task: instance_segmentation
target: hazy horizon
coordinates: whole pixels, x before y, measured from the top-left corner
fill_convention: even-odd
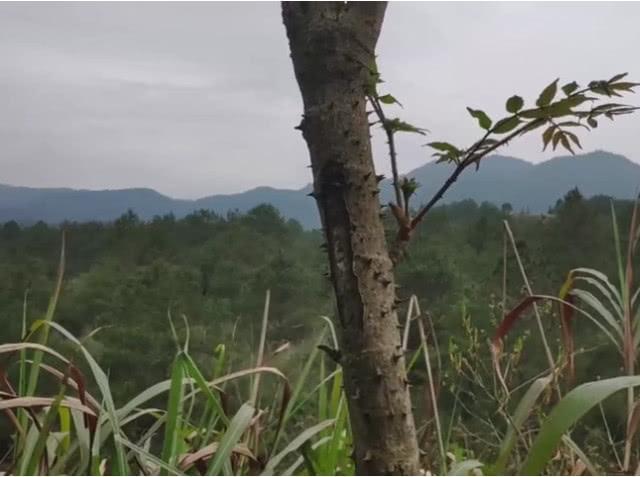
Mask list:
[[[302,110],[278,3],[62,3],[1,3],[0,8],[0,91],[1,183],[32,187],[65,187],[94,190],[148,187],[170,197],[192,199],[209,195],[235,193],[264,185],[284,189],[300,189],[310,182],[307,151],[299,132],[294,130]],[[464,106],[483,109],[495,118],[503,112],[504,98],[517,93],[530,101],[554,78],[583,83],[627,71],[633,81],[640,77],[634,46],[640,42],[640,31],[635,24],[640,15],[640,3],[390,3],[378,47],[380,69],[385,80],[382,90],[393,93],[405,106],[393,113],[431,131],[427,138],[405,135],[399,139],[400,168],[403,174],[431,160],[423,142],[444,139],[465,146],[476,138],[479,131]],[[585,151],[608,150],[640,163],[637,117],[617,118],[615,126],[604,120],[598,130],[580,135]],[[537,164],[563,152],[542,151],[539,136],[527,137],[498,152]],[[374,148],[378,170],[388,175],[385,145],[376,133]],[[640,100],[631,96],[629,102],[639,104]]]

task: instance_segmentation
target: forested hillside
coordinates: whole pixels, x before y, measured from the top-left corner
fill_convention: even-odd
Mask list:
[[[295,371],[295,354],[308,352],[321,324],[320,315],[334,315],[320,232],[305,231],[297,222],[284,220],[276,209],[264,204],[243,215],[230,214],[224,217],[202,211],[178,220],[168,215],[144,222],[131,212],[112,223],[67,223],[57,228],[40,223],[24,228],[11,221],[2,226],[0,240],[0,342],[19,340],[24,297],[28,323],[42,317],[53,289],[63,228],[66,234],[65,280],[55,319],[79,337],[89,337],[87,345],[109,372],[117,396],[129,395],[165,377],[175,349],[169,328],[168,313],[178,322],[184,314],[191,329],[191,350],[205,365],[211,361],[215,345],[226,344],[239,364],[247,364],[255,350],[266,290],[271,289],[270,351],[289,341],[291,348],[275,357],[278,366]],[[401,300],[415,293],[433,318],[444,344],[464,339],[461,319],[468,314],[471,324],[490,336],[501,314],[503,234],[502,220],[510,220],[524,263],[535,291],[555,295],[571,267],[588,266],[612,273],[614,264],[609,202],[605,197],[585,200],[575,191],[559,202],[551,215],[514,215],[507,204],[501,208],[468,200],[436,208],[426,220],[399,271]],[[508,302],[512,307],[524,296],[522,281],[512,255],[508,265]],[[613,371],[593,353],[581,359],[580,366],[598,362],[599,374]],[[524,347],[532,372],[540,356],[534,347]],[[620,207],[620,217],[628,217],[629,204]],[[555,333],[558,329],[550,320],[547,324]]]

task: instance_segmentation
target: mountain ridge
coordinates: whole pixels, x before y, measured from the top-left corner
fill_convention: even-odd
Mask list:
[[[66,221],[111,221],[130,208],[145,221],[157,215],[172,213],[178,218],[200,209],[207,209],[223,214],[231,210],[246,211],[262,203],[269,203],[276,207],[284,217],[298,220],[306,229],[319,226],[318,214],[314,201],[307,195],[310,190],[309,184],[299,189],[280,189],[268,186],[260,186],[234,194],[215,194],[192,200],[172,198],[153,189],[145,187],[95,190],[60,187],[52,188],[37,188],[0,184],[0,223],[14,220],[24,223],[43,222],[56,223]],[[488,201],[497,205],[508,202],[516,210],[527,210],[533,213],[544,213],[571,188],[578,187],[585,196],[606,195],[621,199],[633,198],[640,185],[640,165],[621,155],[599,150],[575,156],[561,156],[536,164],[514,157],[497,155],[484,159],[477,171],[466,171],[443,197],[442,204],[472,198],[478,202]],[[409,172],[406,176],[415,178],[421,185],[416,194],[414,204],[425,203],[450,174],[450,167],[431,161]],[[381,197],[384,203],[393,197],[390,179],[385,179],[381,184]]]

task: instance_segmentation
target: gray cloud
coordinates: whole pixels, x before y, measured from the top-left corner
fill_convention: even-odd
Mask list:
[[[191,197],[235,191],[266,184],[282,187],[300,187],[310,180],[304,143],[293,127],[300,118],[301,103],[289,59],[288,49],[278,3],[1,3],[0,12],[0,182],[24,185],[105,188],[146,186],[174,196]],[[633,48],[640,43],[640,4],[636,3],[392,3],[389,7],[379,47],[379,63],[388,88],[406,105],[401,116],[432,131],[430,138],[467,144],[478,134],[464,107],[470,105],[498,115],[502,110],[505,97],[517,93],[532,99],[554,77],[583,82],[628,70],[636,80],[640,75],[640,63]],[[613,126],[607,124],[583,139],[584,149],[605,148],[640,161],[640,145],[636,139],[638,120],[629,116]],[[401,166],[405,172],[428,161],[428,151],[420,146],[425,138],[406,136],[400,140]],[[551,156],[540,151],[540,138],[527,138],[515,144],[504,152],[537,162]],[[383,142],[376,136],[376,153],[379,170],[387,171]]]

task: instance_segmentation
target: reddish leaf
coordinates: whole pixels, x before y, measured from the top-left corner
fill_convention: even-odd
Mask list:
[[[78,398],[82,404],[88,407],[92,406],[88,403],[86,395],[86,388],[84,376],[76,366],[70,364],[70,374],[72,379],[76,382]],[[93,416],[84,412],[84,421],[85,427],[89,429],[91,435],[95,434],[97,426],[97,416]],[[94,409],[97,415],[98,409]]]
[[[570,385],[574,382],[575,374],[575,368],[574,345],[572,324],[574,316],[574,310],[573,306],[574,301],[574,297],[571,293],[574,281],[572,273],[570,272],[565,282],[561,288],[559,294],[559,298],[565,302],[561,304],[560,314],[561,322],[563,346],[565,351],[565,359],[568,369],[568,381]]]
[[[496,331],[492,340],[492,347],[496,350],[501,349],[501,342],[503,339],[513,326],[518,318],[526,311],[537,301],[543,299],[543,297],[537,296],[529,296],[524,299],[514,308],[510,312],[506,314]]]

